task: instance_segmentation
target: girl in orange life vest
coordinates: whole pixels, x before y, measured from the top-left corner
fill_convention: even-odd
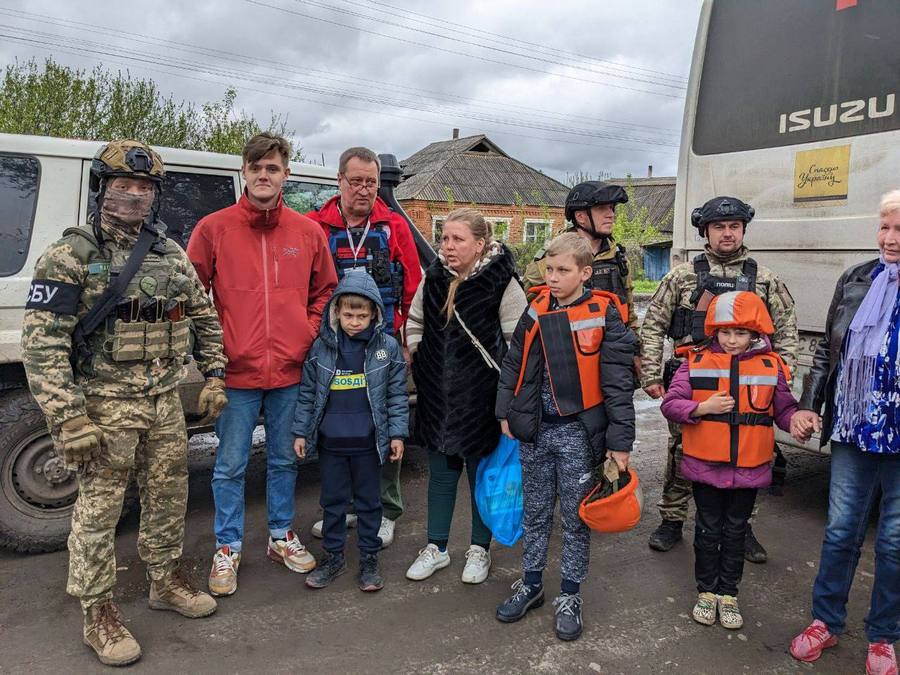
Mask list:
[[[745,532],[759,488],[769,486],[772,476],[771,463],[774,453],[774,424],[789,433],[791,418],[799,409],[789,387],[789,371],[780,357],[771,350],[772,321],[762,300],[755,293],[742,291],[720,294],[709,304],[704,329],[710,339],[683,352],[685,359],[675,376],[661,406],[664,417],[683,426],[683,477],[692,481],[696,505],[695,550],[695,575],[699,594],[692,616],[700,624],[713,625],[717,615],[724,628],[737,629],[744,624],[736,598],[743,569]]]
[[[501,370],[495,413],[504,433],[521,441],[520,454],[522,468],[524,507],[523,576],[512,585],[515,592],[496,609],[496,619],[510,624],[544,603],[543,578],[555,504],[559,499],[562,526],[561,575],[560,595],[555,599],[555,629],[558,639],[575,640],[582,632],[580,585],[587,575],[591,532],[579,516],[578,506],[595,484],[591,469],[608,454],[623,468],[627,466],[635,435],[631,368],[638,340],[627,327],[627,311],[614,294],[583,288],[592,273],[592,251],[586,241],[573,232],[555,238],[546,251],[546,287],[534,289],[539,293],[516,327]]]

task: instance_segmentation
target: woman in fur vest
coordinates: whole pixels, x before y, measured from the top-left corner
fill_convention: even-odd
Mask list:
[[[474,488],[477,466],[498,444],[500,432],[494,409],[500,367],[518,319],[527,307],[526,297],[518,281],[513,255],[502,243],[492,240],[490,228],[481,213],[469,207],[451,211],[444,223],[438,260],[429,266],[413,300],[406,327],[408,347],[413,359],[412,372],[418,392],[414,435],[428,453],[429,469],[427,532],[428,542],[406,573],[410,580],[423,580],[451,563],[447,547],[459,480],[465,467],[471,492],[472,532],[462,576],[463,583],[480,583],[486,579],[491,564],[489,551],[491,532],[482,521],[474,501]]]

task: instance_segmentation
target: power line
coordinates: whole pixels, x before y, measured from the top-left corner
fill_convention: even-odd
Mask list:
[[[659,86],[682,90],[686,89],[685,85],[680,83],[675,84],[654,79],[650,79],[646,76],[641,77],[596,70],[577,63],[570,63],[538,56],[532,53],[523,53],[515,50],[457,37],[449,37],[442,33],[409,26],[380,17],[368,15],[355,11],[334,6],[328,3],[317,2],[313,0],[294,0],[295,3],[307,5],[345,14],[366,20],[376,22],[380,25],[388,25],[412,32],[465,44],[486,50],[548,64],[563,66],[591,73]],[[346,4],[357,5],[348,0],[344,0]],[[472,37],[470,33],[455,32]]]
[[[149,40],[143,40],[132,35],[128,36],[129,41],[156,46],[160,43],[171,44],[185,50],[207,56],[223,56],[245,62],[249,65],[261,65],[278,69],[296,76],[316,80],[300,70],[293,64],[184,43],[145,34]],[[482,99],[483,105],[463,97],[433,90],[423,89],[399,83],[359,78],[342,73],[307,66],[306,71],[313,73],[320,73],[328,77],[330,81],[336,78],[344,80],[356,85],[366,85],[379,84],[389,89],[403,89],[413,92],[426,94],[434,98],[478,108],[487,108],[493,111],[495,106],[507,106],[508,102],[491,101]],[[616,126],[629,130],[643,129],[665,136],[677,136],[680,130],[649,125],[598,118],[585,115],[571,114],[529,106],[530,116],[556,118],[552,121],[580,120],[593,124]],[[5,14],[14,18],[54,25],[75,30],[82,28],[92,33],[105,33],[119,39],[123,37],[120,29],[67,19],[60,19],[45,15],[26,12],[22,10],[4,8],[0,5],[0,14]],[[529,117],[520,113],[518,117]]]
[[[414,17],[418,17],[425,20],[425,24],[457,32],[447,26],[457,27],[465,31],[478,33],[494,38],[512,41],[540,51],[587,61],[594,61],[609,67],[632,70],[645,73],[670,80],[678,84],[687,84],[686,77],[658,70],[590,56],[568,50],[547,47],[546,45],[525,40],[520,36],[511,36],[485,30],[471,25],[454,22],[443,17],[436,17],[399,7],[395,5],[375,0],[366,0],[366,4],[384,7]],[[363,3],[350,0],[341,0],[346,4],[361,6]]]
[[[439,114],[447,114],[446,108],[420,103],[418,104],[360,92],[349,92],[329,87],[287,82],[279,79],[271,79],[243,71],[223,68],[219,66],[202,63],[189,64],[179,59],[175,59],[162,55],[141,59],[131,54],[130,49],[125,56],[153,64],[187,67],[216,74],[225,77],[234,77],[277,87],[293,89],[337,97],[346,97],[366,102]],[[629,136],[622,134],[594,131],[570,127],[565,127],[539,122],[504,118],[471,111],[462,111],[466,119],[478,121],[580,137],[608,139],[640,144],[676,147],[674,143],[660,140]],[[106,43],[99,43],[79,38],[74,48],[92,48],[99,53],[109,55],[122,55],[116,52],[110,53],[111,49],[125,49]],[[50,39],[75,40],[57,34],[0,24],[0,27],[18,31],[25,34]],[[130,42],[142,42],[141,38],[131,37]],[[153,44],[149,40],[144,43]]]
[[[484,62],[507,66],[531,72],[593,84],[605,86],[679,100],[684,98],[683,96],[603,82],[561,73],[556,73],[532,67],[445,48],[439,46],[407,39],[356,26],[349,26],[338,21],[327,19],[310,14],[266,3],[259,0],[243,0],[250,4],[275,10],[312,20],[337,26],[344,29],[356,31],[389,39],[394,41],[456,55],[460,55]]]
[[[155,71],[145,64],[176,68],[176,71],[155,70],[170,75],[220,84],[220,81],[186,75],[183,70],[206,72],[212,75],[230,79],[235,77],[287,88],[296,88],[326,95],[336,96],[333,93],[295,85],[289,85],[279,81],[271,82],[258,78],[253,78],[239,72],[230,71],[210,66],[198,68],[172,58],[168,64],[161,56],[156,59],[136,56],[129,52],[124,54],[110,50],[109,45],[102,45],[103,49],[90,47],[81,40],[73,45],[60,45],[59,41],[43,40],[33,37],[24,37],[17,35],[0,33],[0,36],[17,42],[45,47],[50,51],[56,49],[68,53],[85,54],[97,54],[114,59],[141,63],[146,70]],[[313,98],[292,96],[266,90],[247,87],[249,90],[265,94],[273,94],[281,97],[309,102],[314,102],[334,107],[362,111],[367,113],[384,115],[444,126],[447,123],[438,123],[416,117],[358,107],[342,103],[338,104]],[[602,145],[588,142],[542,136],[533,136],[502,131],[507,135],[546,141],[643,153],[650,151],[639,148],[610,145]],[[392,105],[374,97],[356,97],[362,101],[383,105]],[[442,109],[441,114],[468,120],[460,115]],[[45,34],[48,38],[59,38],[64,36]],[[502,121],[493,121],[494,124],[509,125]],[[670,151],[657,153],[671,155],[675,151]],[[12,28],[27,33],[24,29]],[[432,112],[426,109],[421,111]]]

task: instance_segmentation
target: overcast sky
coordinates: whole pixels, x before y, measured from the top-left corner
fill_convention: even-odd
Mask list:
[[[306,154],[333,167],[342,149],[360,144],[404,158],[431,142],[450,138],[454,126],[463,136],[484,133],[509,154],[562,180],[571,172],[645,175],[650,163],[656,175],[675,175],[686,84],[701,0],[493,0],[487,3],[470,0],[157,0],[139,3],[69,2],[62,0],[0,0],[0,66],[36,56],[87,69],[97,65],[155,79],[164,93],[198,103],[221,99],[227,86],[238,90],[237,105],[267,123],[271,111],[284,114]]]

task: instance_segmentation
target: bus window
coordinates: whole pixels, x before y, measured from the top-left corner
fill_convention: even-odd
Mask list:
[[[765,3],[742,0],[717,0],[712,7],[699,89],[692,151],[699,156],[807,143],[900,129],[897,47],[897,8],[894,0],[864,2],[841,12],[833,0],[792,0],[788,2]]]
[[[300,213],[305,213],[320,208],[324,203],[338,192],[338,186],[332,185],[288,180],[283,185],[283,198],[286,205]]]

